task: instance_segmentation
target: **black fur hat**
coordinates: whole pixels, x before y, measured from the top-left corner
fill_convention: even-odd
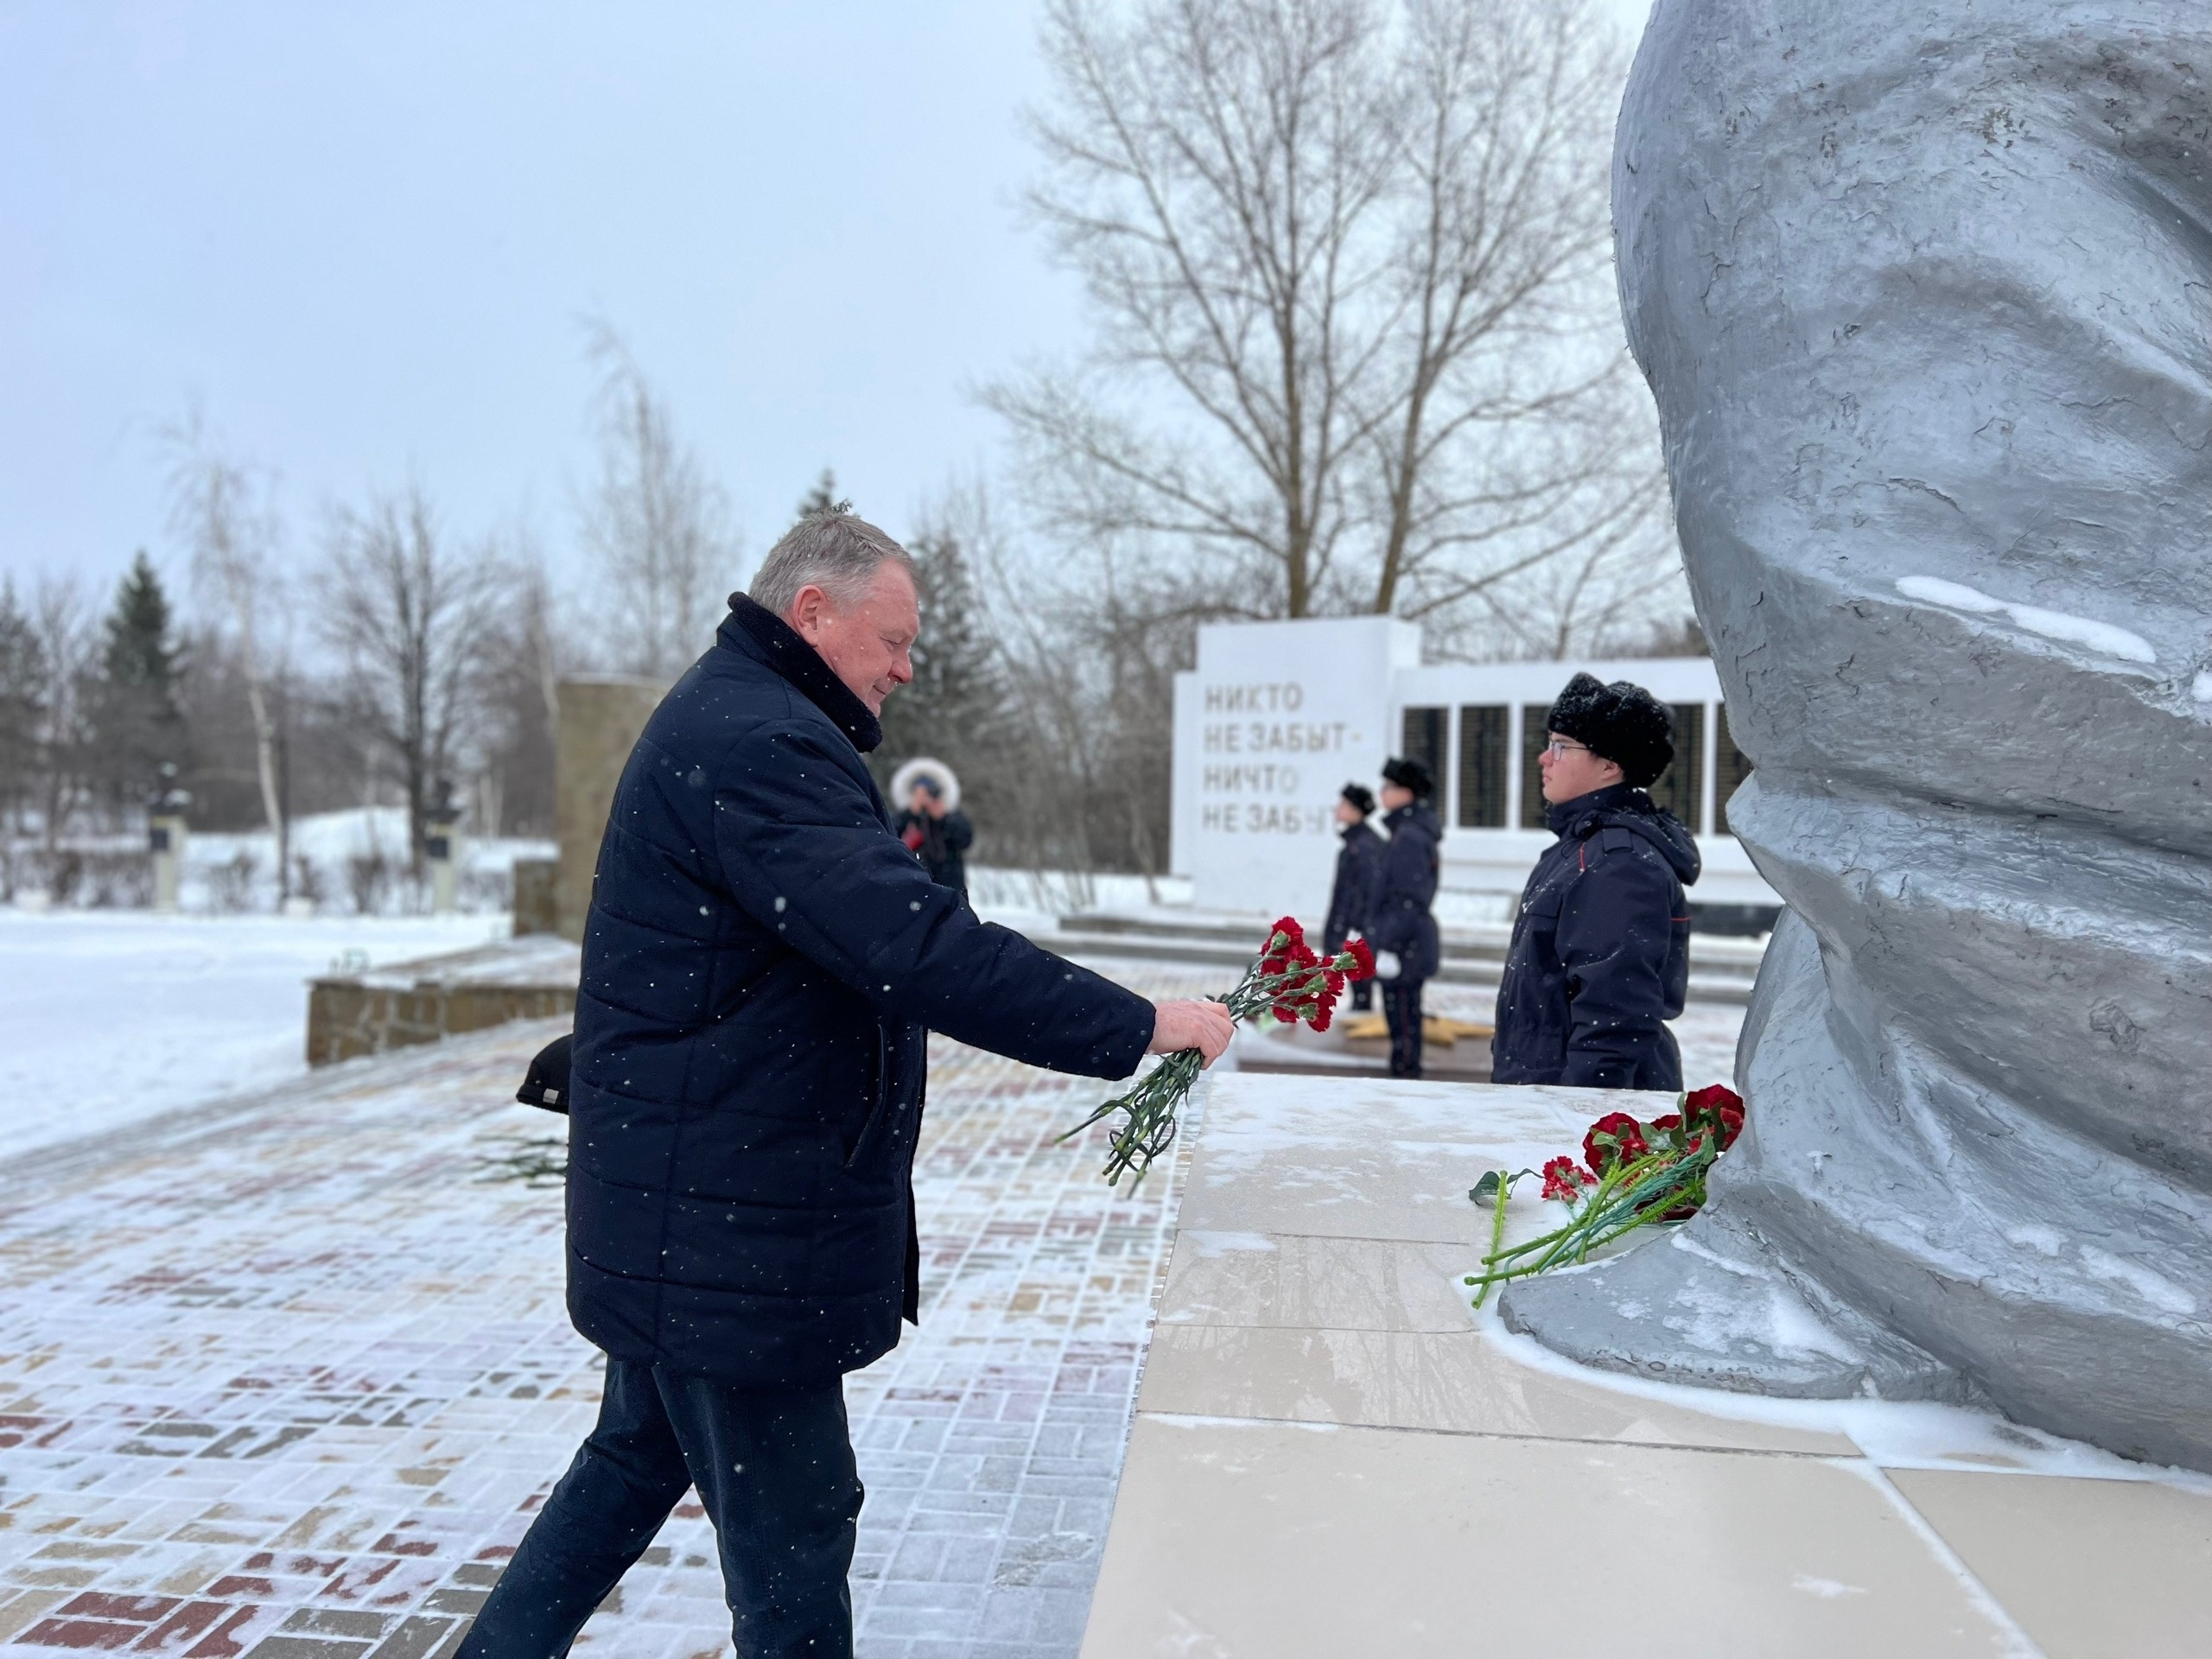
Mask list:
[[[1418,798],[1428,798],[1433,795],[1434,781],[1428,766],[1420,760],[1408,757],[1395,757],[1387,760],[1381,771],[1384,780],[1411,791]]]
[[[1674,757],[1672,711],[1645,690],[1624,680],[1606,684],[1587,673],[1577,673],[1563,690],[1547,715],[1547,729],[1586,745],[1596,754],[1619,766],[1627,784],[1646,788],[1665,771]]]
[[[1356,782],[1346,784],[1340,793],[1343,799],[1350,804],[1363,816],[1370,816],[1375,810],[1376,803],[1373,793],[1364,786]]]

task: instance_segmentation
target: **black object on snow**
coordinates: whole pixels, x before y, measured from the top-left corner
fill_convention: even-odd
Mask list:
[[[520,1103],[537,1107],[565,1116],[569,1111],[573,1033],[568,1033],[544,1046],[533,1058],[515,1098]]]

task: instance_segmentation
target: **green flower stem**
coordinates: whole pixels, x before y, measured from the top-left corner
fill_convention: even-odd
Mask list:
[[[1133,1187],[1142,1180],[1154,1159],[1168,1150],[1177,1133],[1179,1109],[1204,1068],[1200,1051],[1191,1048],[1171,1054],[1122,1095],[1107,1101],[1057,1141],[1065,1142],[1119,1111],[1125,1120],[1114,1130],[1103,1173],[1109,1185],[1117,1185],[1121,1173],[1134,1173]],[[1236,987],[1220,1001],[1236,1020],[1268,1012],[1277,1006],[1305,1007],[1327,988],[1326,972],[1342,972],[1347,952],[1313,966],[1294,965],[1281,974],[1262,974],[1258,957],[1248,965]],[[1272,934],[1262,957],[1276,952],[1287,941]]]
[[[1494,1247],[1482,1264],[1492,1271],[1467,1277],[1466,1283],[1479,1288],[1474,1305],[1479,1308],[1493,1284],[1541,1273],[1566,1261],[1586,1262],[1591,1253],[1641,1227],[1664,1222],[1670,1211],[1687,1205],[1700,1206],[1704,1201],[1704,1177],[1717,1154],[1709,1145],[1685,1154],[1664,1152],[1609,1170],[1567,1225],[1508,1250]]]
[[[1494,1200],[1494,1214],[1491,1241],[1492,1255],[1485,1258],[1485,1266],[1496,1261],[1502,1252],[1509,1196],[1515,1177],[1501,1171]],[[1489,1286],[1486,1281],[1474,1300],[1474,1306],[1479,1310],[1486,1296]]]

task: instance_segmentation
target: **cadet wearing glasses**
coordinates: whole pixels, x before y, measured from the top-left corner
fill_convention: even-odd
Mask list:
[[[1684,888],[1697,880],[1700,860],[1688,830],[1646,792],[1673,760],[1672,717],[1668,709],[1639,686],[1576,674],[1548,712],[1549,744],[1540,760],[1548,824],[1559,838],[1539,861],[1524,889],[1497,1000],[1492,1077],[1500,1083],[1675,1090],[1681,1086],[1679,1050],[1665,1023],[1682,1011],[1688,978],[1689,919]]]

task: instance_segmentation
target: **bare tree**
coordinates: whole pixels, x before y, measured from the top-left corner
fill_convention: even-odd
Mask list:
[[[83,592],[73,578],[44,578],[35,588],[29,620],[31,637],[27,655],[35,689],[29,700],[35,713],[35,798],[48,852],[52,853],[87,795],[88,723],[86,697],[97,659],[97,630]]]
[[[567,643],[557,625],[551,584],[542,559],[525,535],[512,537],[499,559],[504,596],[484,641],[480,664],[484,737],[477,787],[478,818],[486,833],[549,836],[552,834],[557,676],[569,664]]]
[[[709,645],[727,593],[737,583],[727,499],[696,454],[677,440],[667,404],[639,369],[620,337],[602,321],[591,324],[589,352],[601,375],[597,403],[601,467],[595,490],[582,507],[582,538],[597,562],[605,600],[602,613],[613,665],[626,672],[671,681]]]
[[[1003,689],[1000,714],[987,727],[990,740],[969,753],[980,799],[989,802],[992,822],[978,821],[979,847],[988,836],[992,860],[1077,872],[1117,868],[1154,878],[1166,871],[1171,770],[1169,747],[1175,671],[1192,666],[1198,625],[1228,614],[1216,595],[1185,573],[1122,558],[1110,544],[1083,569],[1020,557],[980,483],[952,486],[930,508],[922,537],[957,543],[976,576],[970,635],[989,658],[989,677]]]
[[[443,540],[429,500],[419,487],[375,498],[363,509],[340,512],[333,523],[319,584],[318,626],[344,664],[341,696],[350,716],[382,752],[404,791],[409,817],[410,868],[420,876],[434,791],[459,771],[467,724],[475,710],[481,654],[490,625],[499,569],[486,550],[457,548]]]
[[[281,736],[274,713],[288,666],[279,632],[284,607],[283,574],[277,556],[283,531],[273,504],[273,483],[226,454],[196,408],[167,433],[172,456],[169,481],[171,528],[192,551],[195,582],[213,605],[238,665],[251,716],[262,807],[276,849],[281,893],[289,897],[289,826],[281,775]]]
[[[1440,620],[1515,575],[1593,541],[1638,540],[1647,556],[1667,556],[1655,425],[1648,408],[1620,395],[1631,382],[1610,283],[1605,178],[1619,49],[1582,0],[1153,0],[1129,11],[1098,0],[1052,0],[1043,38],[1058,99],[1033,125],[1049,168],[1031,204],[1065,261],[1084,276],[1101,328],[1087,361],[994,386],[985,395],[1021,440],[1047,524],[1081,543],[1202,552],[1211,603],[1258,615],[1374,610]]]

